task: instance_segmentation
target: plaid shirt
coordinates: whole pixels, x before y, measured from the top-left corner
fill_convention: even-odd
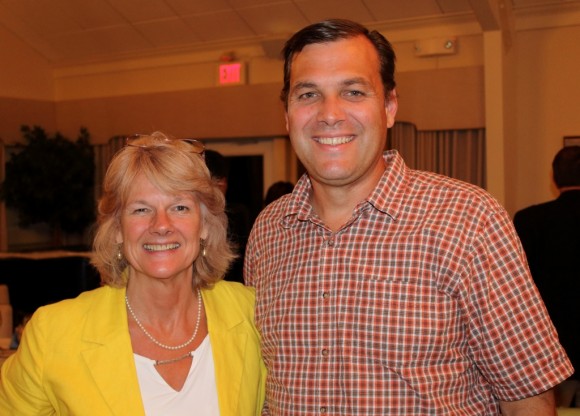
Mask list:
[[[246,282],[257,289],[256,322],[262,335],[263,355],[268,369],[266,414],[295,416],[320,414],[337,415],[499,415],[499,400],[517,400],[543,392],[569,376],[573,371],[530,276],[521,247],[507,213],[492,197],[477,187],[438,175],[409,169],[395,151],[385,153],[387,169],[373,193],[356,207],[350,220],[336,233],[326,228],[309,203],[311,184],[305,175],[292,193],[269,205],[258,217],[249,241],[245,269]]]

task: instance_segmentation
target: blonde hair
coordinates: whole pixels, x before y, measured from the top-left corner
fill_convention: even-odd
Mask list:
[[[125,287],[128,274],[124,270],[129,266],[124,258],[119,259],[120,248],[115,239],[120,230],[120,217],[135,178],[142,174],[153,184],[164,192],[175,193],[190,192],[199,203],[203,223],[209,234],[204,244],[205,255],[200,254],[194,262],[192,282],[193,287],[207,287],[222,279],[235,255],[227,237],[227,217],[225,213],[225,199],[223,194],[212,180],[202,155],[195,152],[187,141],[173,139],[160,132],[155,132],[148,136],[142,135],[120,150],[113,158],[107,170],[103,183],[103,193],[98,205],[98,219],[96,232],[93,244],[93,256],[91,262],[99,271],[101,278],[101,283],[115,287]]]

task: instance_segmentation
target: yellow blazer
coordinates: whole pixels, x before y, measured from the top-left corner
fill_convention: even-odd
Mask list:
[[[26,327],[22,342],[16,353],[3,364],[0,373],[0,415],[92,415],[138,416],[144,413],[129,334],[126,309],[124,300],[125,290],[107,286],[81,294],[76,298],[39,308]],[[264,399],[265,369],[261,358],[258,332],[253,324],[254,304],[254,290],[234,282],[220,282],[212,288],[202,291],[215,367],[220,416],[260,415]]]

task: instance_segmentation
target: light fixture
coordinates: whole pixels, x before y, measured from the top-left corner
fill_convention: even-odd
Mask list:
[[[425,57],[445,55],[451,55],[456,53],[457,40],[456,37],[447,37],[443,38],[438,38],[419,40],[415,41],[415,56],[420,57]]]

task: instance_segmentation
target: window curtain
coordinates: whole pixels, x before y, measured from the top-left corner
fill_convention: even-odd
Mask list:
[[[471,129],[424,131],[418,131],[412,123],[398,122],[389,131],[387,147],[398,150],[408,166],[415,169],[435,172],[471,183],[485,188],[485,129]]]
[[[94,145],[95,163],[96,170],[95,173],[95,201],[99,200],[102,193],[102,186],[107,167],[115,153],[123,147],[125,136],[113,136],[106,144]]]
[[[6,252],[8,249],[6,211],[5,202],[2,200],[0,200],[0,252]],[[6,153],[5,146],[2,140],[0,140],[0,183],[4,183],[5,173]]]

